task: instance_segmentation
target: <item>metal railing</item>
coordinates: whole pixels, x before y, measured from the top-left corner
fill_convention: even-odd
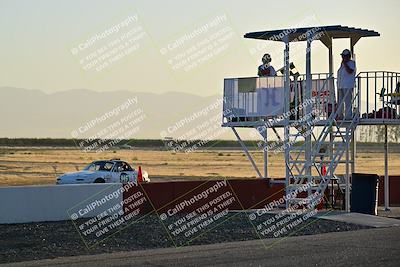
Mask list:
[[[224,95],[223,122],[236,121],[256,120],[280,117],[285,112],[284,108],[286,99],[284,99],[284,76],[277,76],[275,77],[257,77],[225,79],[224,86]],[[368,72],[360,72],[356,77],[356,85],[354,91],[354,95],[357,99],[352,108],[354,112],[359,112],[361,119],[365,123],[369,122],[373,123],[383,119],[395,122],[400,119],[400,73],[384,71],[370,71]],[[328,73],[316,73],[312,75],[312,95],[314,103],[312,108],[321,120],[329,119],[329,115],[336,111],[337,101],[336,78],[330,77]],[[299,110],[304,100],[306,83],[304,74],[291,78],[290,110]],[[301,110],[290,120],[296,120],[302,115]]]
[[[396,72],[382,71],[370,71],[366,72],[361,72],[356,76],[357,85],[360,95],[360,102],[359,102],[361,118],[364,120],[369,119],[400,119],[400,73]]]
[[[281,115],[285,112],[285,103],[289,100],[284,99],[284,76],[277,76],[275,77],[257,77],[241,78],[225,79],[224,84],[224,95],[223,118],[223,122],[234,121],[235,119],[246,120],[250,118],[266,118],[277,117]],[[334,96],[332,96],[333,81],[327,73],[318,73],[312,75],[312,96],[315,101],[313,108],[319,110],[318,114],[326,119],[329,115],[329,103],[334,103]],[[298,119],[298,115],[302,112],[301,107],[304,99],[305,79],[305,75],[300,75],[296,77],[292,77],[290,85],[291,91],[290,96],[290,110],[299,110],[299,114],[295,114],[294,120]]]
[[[262,117],[275,116],[281,114],[283,111],[282,106],[280,101],[283,99],[284,93],[284,78],[279,76],[275,77],[259,77],[241,78],[225,79],[224,84],[224,97],[223,114],[225,119],[240,118]]]

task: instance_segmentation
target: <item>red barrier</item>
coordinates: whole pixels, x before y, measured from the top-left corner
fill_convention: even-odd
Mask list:
[[[229,180],[225,181],[221,180],[215,181],[193,181],[171,182],[142,184],[139,186],[130,189],[123,194],[123,198],[127,199],[139,191],[143,193],[148,200],[146,204],[141,206],[141,213],[147,213],[155,210],[159,213],[163,213],[178,207],[178,210],[182,202],[188,201],[196,197],[200,198],[188,207],[183,208],[184,212],[190,212],[201,207],[210,200],[220,196],[228,196],[234,199],[229,205],[229,210],[239,210],[257,208],[262,208],[267,204],[274,200],[278,200],[284,196],[284,184],[276,184],[270,185],[267,180],[256,179],[258,180]],[[218,191],[210,193],[208,197],[197,197],[206,191],[219,185]],[[126,214],[134,210],[128,205],[124,205],[124,210]]]
[[[284,188],[284,184],[271,184],[270,186],[266,180],[257,179],[259,180],[229,180],[229,183],[237,196],[244,209],[248,209],[263,208],[267,204],[275,200],[279,200],[283,197],[285,193]],[[242,207],[238,208],[242,209]]]
[[[390,205],[400,205],[400,176],[390,176],[389,179],[389,201]],[[381,176],[379,179],[378,200],[378,204],[380,205],[384,205],[384,176]]]
[[[147,213],[152,212],[155,210],[159,213],[163,213],[175,208],[185,201],[189,200],[217,184],[223,182],[223,180],[214,180],[210,181],[191,181],[169,182],[142,184],[129,190],[123,194],[124,201],[139,191],[146,196],[147,202],[141,206],[140,213]],[[210,200],[216,197],[224,194],[234,198],[233,202],[229,204],[229,210],[259,209],[273,201],[281,199],[284,195],[284,184],[269,184],[267,180],[256,179],[252,180],[246,180],[227,180],[224,189],[218,189],[221,191],[211,194],[208,198],[201,199],[179,211],[190,212],[201,207]],[[400,176],[390,176],[390,205],[396,205],[400,204]],[[381,206],[384,202],[384,178],[380,177],[378,201]],[[133,211],[136,207],[129,207],[128,203],[124,208],[125,214]]]

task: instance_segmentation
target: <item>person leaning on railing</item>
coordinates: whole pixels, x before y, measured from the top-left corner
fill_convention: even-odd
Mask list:
[[[353,92],[355,84],[356,65],[355,61],[351,59],[351,54],[350,50],[346,49],[341,53],[342,58],[342,62],[337,74],[338,101],[339,114],[339,118],[343,118],[343,116],[345,120],[351,120],[353,115],[352,112]]]
[[[262,58],[262,62],[263,64],[258,67],[258,75],[259,77],[263,77],[276,76],[276,72],[274,68],[270,63],[272,60],[271,56],[269,54],[265,54]]]

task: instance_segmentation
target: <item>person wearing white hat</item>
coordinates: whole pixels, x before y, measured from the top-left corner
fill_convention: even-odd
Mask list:
[[[356,65],[355,61],[351,59],[351,54],[350,50],[346,49],[341,53],[342,58],[342,62],[337,74],[338,101],[339,109],[339,117],[342,118],[344,117],[345,120],[351,120],[353,115],[352,112],[353,106],[352,108],[353,91],[355,84]]]
[[[269,54],[265,54],[262,58],[262,62],[263,64],[258,67],[258,76],[262,77],[275,76],[276,76],[276,72],[274,68],[270,63],[272,60],[271,56]]]

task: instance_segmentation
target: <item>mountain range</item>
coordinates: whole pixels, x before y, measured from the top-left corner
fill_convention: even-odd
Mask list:
[[[208,108],[221,101],[222,95],[216,95],[205,97],[192,94],[176,92],[170,92],[159,94],[145,92],[115,91],[100,92],[84,89],[76,89],[52,93],[47,93],[37,90],[9,87],[0,87],[0,110],[1,118],[0,137],[37,137],[72,138],[71,132],[79,128],[121,106],[129,99],[136,99],[138,104],[134,104],[117,116],[108,117],[105,121],[96,125],[95,130],[80,134],[78,138],[87,138],[95,132],[108,127],[130,112],[139,108],[145,116],[143,120],[135,124],[140,128],[129,138],[161,139],[160,132],[167,132],[167,136],[175,138],[186,134],[198,125],[208,121],[218,128],[221,122],[222,105],[212,109]],[[189,119],[204,109],[209,111],[176,129],[175,125],[180,121]],[[232,139],[231,133],[220,134],[217,139]],[[209,121],[214,117],[219,119]],[[167,129],[174,129],[172,132]]]

